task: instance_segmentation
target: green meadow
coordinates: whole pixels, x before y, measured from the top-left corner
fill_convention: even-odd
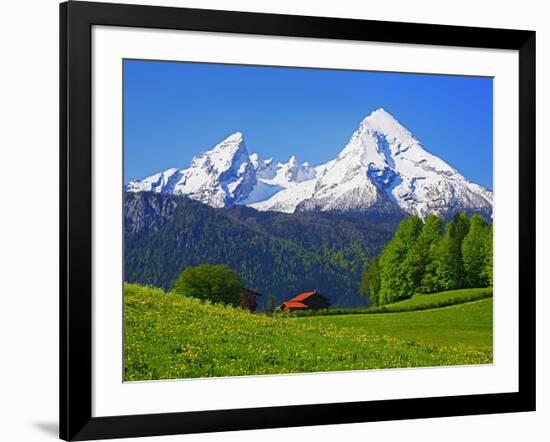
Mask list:
[[[492,363],[492,293],[486,289],[472,289],[415,296],[407,300],[383,306],[388,312],[373,311],[364,313],[304,316],[280,314],[268,315],[212,303],[149,287],[127,284],[124,293],[125,339],[125,381],[334,371]]]

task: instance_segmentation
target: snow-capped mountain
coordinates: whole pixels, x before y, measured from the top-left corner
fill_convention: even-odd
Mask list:
[[[458,211],[477,212],[490,216],[492,211],[492,193],[478,185],[471,183],[445,162],[426,151],[418,140],[389,114],[382,109],[378,109],[363,120],[347,144],[334,160],[323,167],[323,173],[317,178],[312,192],[292,209],[292,204],[299,199],[289,192],[276,196],[255,206],[261,211],[286,207],[289,211],[300,210],[365,210],[379,202],[394,203],[406,212],[424,217],[430,213],[434,213],[445,216]],[[303,186],[296,190],[305,195],[310,189]]]
[[[146,192],[182,194],[214,207],[228,207],[235,204],[253,205],[258,202],[267,200],[281,191],[299,182],[310,181],[316,177],[316,171],[308,162],[300,164],[293,155],[287,163],[274,163],[272,159],[262,161],[257,154],[248,154],[242,133],[236,132],[211,149],[193,158],[189,168],[180,170],[172,168],[141,180],[129,182],[125,189],[130,192]]]
[[[246,199],[257,184],[255,169],[246,148],[243,135],[239,132],[235,132],[213,148],[194,157],[189,168],[181,170],[173,169],[157,174],[140,181],[131,181],[127,186],[127,191],[133,192],[148,191],[162,193],[185,194],[193,199],[215,207],[225,207],[235,204],[240,204]]]
[[[431,213],[447,217],[459,211],[476,212],[488,217],[492,216],[492,192],[468,180],[444,161],[426,151],[418,140],[384,109],[378,109],[364,119],[347,144],[335,159],[316,167],[306,163],[299,163],[294,155],[285,163],[274,163],[272,159],[262,161],[257,154],[248,155],[242,134],[233,134],[212,149],[193,158],[190,168],[181,170],[171,169],[139,181],[129,182],[127,191],[147,191],[185,194],[194,199],[215,207],[225,207],[237,204],[244,204],[262,211],[270,210],[283,212],[343,210],[368,211],[384,205],[395,206],[407,213],[424,217]]]

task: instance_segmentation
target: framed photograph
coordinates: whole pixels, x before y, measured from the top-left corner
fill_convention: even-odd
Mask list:
[[[60,159],[61,163],[60,364],[60,437],[66,441],[525,411],[535,410],[535,31],[511,30],[69,1],[60,5]]]

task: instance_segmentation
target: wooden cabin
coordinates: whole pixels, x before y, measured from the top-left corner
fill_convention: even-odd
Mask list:
[[[239,307],[247,309],[253,312],[256,310],[257,306],[256,297],[261,295],[255,290],[251,290],[246,288],[242,288],[240,294],[240,298]]]
[[[309,309],[313,310],[326,309],[330,307],[330,302],[328,298],[320,294],[318,291],[314,290],[315,291],[305,292],[300,294],[282,303],[280,307],[281,311],[309,310]]]

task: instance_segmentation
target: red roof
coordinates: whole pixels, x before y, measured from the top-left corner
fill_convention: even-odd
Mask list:
[[[299,302],[303,301],[309,297],[317,293],[317,291],[313,291],[309,292],[305,292],[296,296],[288,301],[286,302],[292,302],[296,301]]]
[[[283,307],[284,305],[284,308],[296,308],[294,309],[301,308],[309,308],[309,307],[301,302],[294,301],[290,300],[292,301],[287,301],[282,304]]]

